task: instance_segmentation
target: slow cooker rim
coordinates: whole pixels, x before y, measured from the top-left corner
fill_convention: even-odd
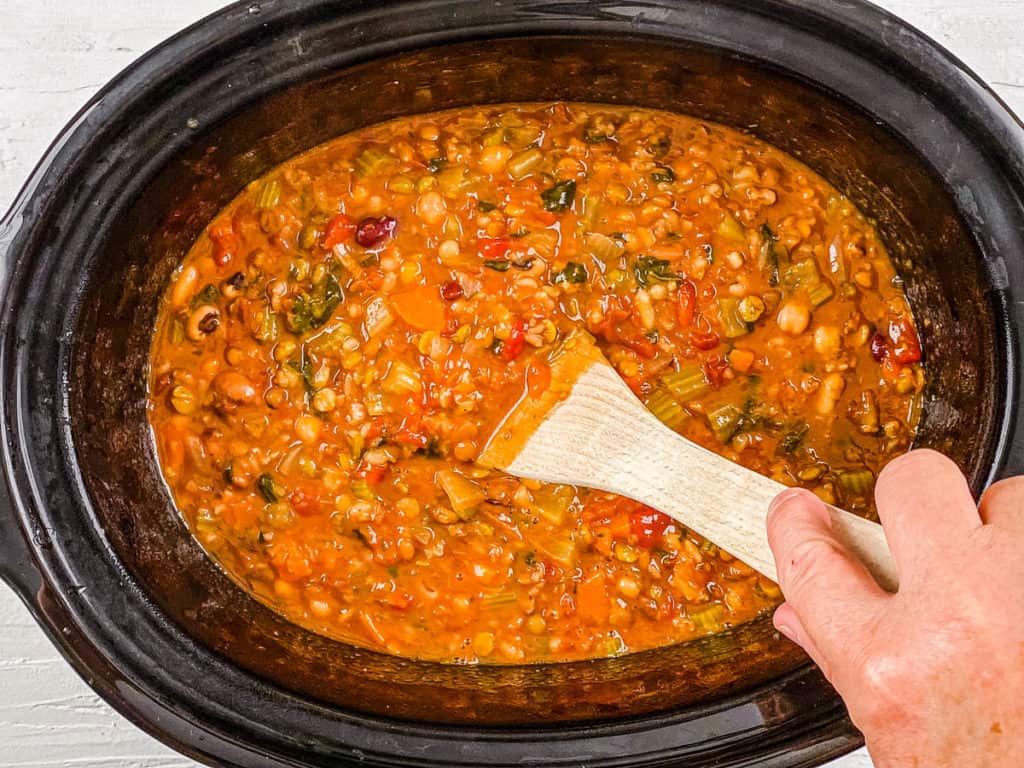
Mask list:
[[[171,52],[175,46],[189,47],[189,40],[213,35],[215,25],[237,23],[231,13],[248,7],[249,3],[238,3],[215,13],[162,44],[121,73],[98,93],[59,136],[32,174],[0,228],[0,250],[4,250],[14,239],[16,234],[14,222],[48,174],[61,171],[56,161],[61,149],[74,133],[81,119],[99,103],[110,96],[128,77],[142,72],[161,55]],[[14,557],[5,559],[4,577],[17,582],[16,591],[29,601],[26,587],[36,586],[42,581],[24,573],[11,573],[10,563],[18,561]],[[53,614],[40,609],[38,605],[30,604],[40,622],[56,635],[55,641],[66,653],[74,653],[67,638],[56,632],[56,627],[46,619],[53,619]],[[8,482],[15,476],[16,472],[11,455],[11,442],[4,441],[4,459]],[[977,84],[982,84],[980,80],[949,54],[946,62],[962,75],[966,73]],[[8,294],[5,298],[5,313],[2,326],[6,336],[10,328],[11,298]],[[3,427],[8,441],[13,435],[8,428],[9,406],[5,403],[3,407]],[[6,376],[9,369],[10,358],[5,344],[0,365]],[[75,655],[75,667],[88,674],[90,668],[87,662]],[[811,7],[811,2],[774,3],[778,6]],[[1001,116],[1018,129],[1020,124],[1004,112]],[[987,87],[982,85],[983,90],[1000,105],[1001,103]],[[19,515],[19,529],[24,531],[26,517]],[[862,3],[865,12],[884,13]],[[29,568],[35,567],[19,553],[23,568],[27,562]],[[4,280],[12,273],[9,268],[4,275]],[[5,539],[2,546],[7,547],[10,539]],[[28,548],[39,548],[39,544],[35,543]],[[1012,397],[1007,399],[1008,404],[1014,402]]]

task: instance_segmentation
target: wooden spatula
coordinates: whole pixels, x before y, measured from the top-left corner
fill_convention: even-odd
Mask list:
[[[777,580],[776,566],[767,541],[765,522],[769,503],[785,486],[704,449],[667,428],[642,405],[603,356],[589,335],[580,331],[567,339],[552,360],[552,386],[539,397],[522,399],[494,432],[477,462],[519,476],[548,482],[579,485],[615,493],[649,505],[697,532],[772,580]],[[831,511],[835,532],[861,560],[882,587],[895,592],[898,576],[880,525],[834,507]]]

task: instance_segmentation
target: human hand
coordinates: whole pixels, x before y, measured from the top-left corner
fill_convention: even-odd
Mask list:
[[[830,517],[823,503],[808,491],[785,490],[773,503],[768,518],[768,534],[786,601],[775,613],[775,626],[809,654],[843,698],[854,724],[862,731],[876,768],[1018,768],[1024,764],[1024,477],[1008,479],[989,487],[976,507],[963,475],[953,462],[935,451],[916,450],[891,462],[879,476],[875,491],[878,510],[900,577],[898,594],[886,594],[831,532]]]

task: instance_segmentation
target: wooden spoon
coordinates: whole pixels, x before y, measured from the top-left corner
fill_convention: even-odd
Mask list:
[[[653,507],[695,531],[771,579],[777,580],[776,565],[768,544],[765,521],[770,502],[785,486],[694,444],[663,425],[638,400],[595,345],[588,333],[576,332],[552,355],[552,386],[539,397],[524,396],[496,429],[478,460],[480,464],[539,481],[586,486],[622,495]],[[834,533],[858,556],[882,588],[895,592],[898,577],[881,525],[830,506]]]

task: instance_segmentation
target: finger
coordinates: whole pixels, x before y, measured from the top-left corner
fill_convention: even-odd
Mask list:
[[[980,517],[983,522],[1009,528],[1024,529],[1024,476],[1005,479],[998,482],[989,487],[982,496],[979,508]]]
[[[807,631],[792,605],[786,601],[776,609],[773,618],[773,624],[778,631],[794,643],[800,646],[815,663],[820,667],[827,677],[829,676],[829,663]]]
[[[954,462],[936,451],[923,449],[913,451],[891,461],[880,473],[875,488],[876,503],[886,537],[902,579],[915,570],[915,564],[935,558],[935,550],[949,543],[962,541],[963,535],[981,525],[980,517],[965,478]]]
[[[809,491],[790,488],[773,501],[768,518],[768,539],[776,561],[780,586],[803,628],[817,650],[817,663],[828,669],[851,649],[861,646],[868,639],[862,637],[863,627],[885,607],[887,596],[860,562],[847,550],[833,532],[831,516],[823,503]]]

